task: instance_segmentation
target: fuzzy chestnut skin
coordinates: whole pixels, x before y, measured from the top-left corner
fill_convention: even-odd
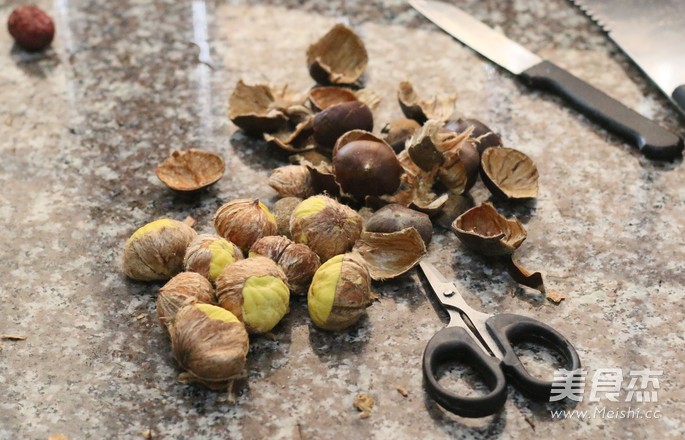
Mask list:
[[[359,254],[352,252],[341,255],[337,255],[321,267],[315,274],[308,292],[308,308],[313,323],[318,327],[325,330],[334,331],[344,330],[358,322],[376,297],[371,290],[371,278],[366,263]],[[332,306],[328,314],[324,316],[316,307],[321,298],[333,294]],[[333,275],[338,277],[333,284],[328,278]],[[335,291],[331,292],[325,290],[332,287]]]
[[[130,278],[140,281],[168,280],[183,270],[183,260],[187,248],[197,234],[191,227],[183,222],[171,219],[159,219],[139,228],[127,241],[124,246],[122,265],[123,272]]]
[[[245,367],[246,359],[249,348],[249,338],[244,325],[229,312],[210,305],[189,304],[181,308],[176,315],[169,328],[172,345],[172,354],[180,366],[186,371],[184,378],[191,382],[198,382],[213,390],[225,390],[229,382],[242,374]],[[220,315],[229,316],[232,320],[213,319],[207,311]]]
[[[340,136],[349,131],[357,129],[368,131],[373,131],[373,116],[369,107],[363,103],[358,101],[352,101],[334,105],[322,111],[315,116],[313,123],[313,135],[315,140],[321,147],[328,148],[332,148]]]
[[[399,231],[403,229],[413,227],[418,231],[422,239],[427,246],[430,242],[433,234],[433,227],[430,219],[428,215],[403,206],[398,204],[390,204],[383,207],[373,214],[367,221],[364,229],[369,232],[377,232],[390,233]]]
[[[394,193],[400,185],[400,180],[403,170],[401,165],[393,149],[383,142],[377,142],[369,140],[356,140],[340,146],[336,151],[333,160],[333,172],[337,181],[344,192],[350,194],[358,200],[362,200],[369,195],[375,196]]]
[[[311,175],[309,169],[303,165],[288,165],[274,169],[268,180],[268,184],[278,193],[280,197],[297,197],[303,199],[314,195],[314,189],[312,183]]]
[[[287,283],[292,292],[298,294],[305,295],[314,274],[320,265],[320,258],[304,244],[296,243],[289,239],[283,236],[268,236],[260,239],[253,245],[249,253],[250,257],[260,255],[268,258],[274,261],[284,272],[287,278]]]
[[[318,195],[309,198],[300,203],[293,212],[290,222],[290,230],[293,241],[306,245],[319,256],[323,263],[334,256],[348,252],[353,246],[361,234],[363,221],[362,217],[354,210],[326,196]]]
[[[199,234],[195,238],[188,246],[184,259],[184,266],[186,271],[196,272],[206,278],[213,283],[225,266],[231,264],[236,261],[243,259],[242,251],[234,244],[221,237],[211,234]],[[224,262],[224,267],[217,266],[217,257]],[[213,258],[215,267],[213,268],[212,262]]]
[[[168,326],[173,320],[179,309],[188,303],[199,303],[214,304],[214,288],[207,278],[196,272],[183,272],[170,279],[160,290],[156,302],[156,309],[161,326],[168,331]]]
[[[27,51],[33,52],[40,51],[48,47],[51,43],[54,37],[55,29],[53,20],[42,10],[34,5],[17,7],[11,14],[8,19],[8,31],[15,40],[18,45]]]
[[[270,322],[271,326],[263,322],[251,322],[247,319],[244,288],[251,277],[272,277],[281,281],[285,288],[287,284],[287,277],[281,268],[272,260],[263,256],[257,255],[250,258],[238,261],[225,269],[216,281],[216,289],[215,294],[218,305],[232,313],[245,324],[247,331],[252,334],[264,333],[270,330],[288,312],[287,301],[283,314],[278,317],[276,322]],[[255,307],[269,307],[273,304],[268,301],[264,303],[258,303]],[[274,315],[279,311],[273,310]]]
[[[214,225],[217,232],[222,237],[238,246],[243,252],[247,252],[255,241],[264,236],[273,235],[276,233],[277,229],[276,219],[266,206],[257,199],[236,199],[223,205],[218,209],[213,218]]]

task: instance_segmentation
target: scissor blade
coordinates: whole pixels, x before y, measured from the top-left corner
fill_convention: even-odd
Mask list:
[[[449,291],[457,292],[456,286],[452,283],[446,280],[442,273],[430,263],[421,260],[419,264],[433,290],[438,294],[438,298],[442,300],[442,293]]]

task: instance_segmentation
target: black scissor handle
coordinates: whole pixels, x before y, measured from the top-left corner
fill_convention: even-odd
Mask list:
[[[567,339],[551,327],[532,318],[513,314],[502,314],[493,316],[486,321],[486,326],[504,354],[502,362],[502,368],[512,384],[529,398],[540,401],[548,401],[555,382],[541,380],[530,375],[514,351],[513,345],[523,341],[537,342],[556,351],[563,356],[566,362],[564,368],[569,371],[576,371],[580,369],[581,365],[579,357],[575,349]]]
[[[496,413],[503,407],[507,396],[506,391],[506,381],[498,360],[484,352],[464,329],[459,327],[445,327],[432,337],[426,346],[423,357],[423,372],[425,385],[428,393],[436,402],[446,409],[455,414],[466,417],[482,417]],[[490,392],[484,396],[470,397],[461,396],[452,392],[440,385],[436,376],[440,366],[455,360],[463,361],[473,368],[484,381],[489,388]]]

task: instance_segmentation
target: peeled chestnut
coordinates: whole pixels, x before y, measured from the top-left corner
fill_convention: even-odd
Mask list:
[[[373,130],[373,116],[371,111],[367,105],[361,102],[355,101],[350,101],[334,105],[322,111],[315,116],[313,124],[313,135],[316,142],[321,146],[325,148],[332,148],[340,136],[349,131],[357,129],[368,131]]]
[[[470,127],[474,127],[470,137],[477,139],[476,146],[480,156],[486,148],[502,146],[502,141],[501,136],[493,131],[487,126],[478,120],[470,118],[458,118],[460,119],[448,121],[443,127],[454,132],[460,133],[466,130]]]
[[[333,159],[333,172],[337,181],[344,192],[349,194],[359,200],[363,200],[366,196],[371,195],[375,196],[394,193],[400,185],[400,180],[403,170],[401,165],[392,148],[383,141],[378,141],[366,138],[352,141],[337,145]]]

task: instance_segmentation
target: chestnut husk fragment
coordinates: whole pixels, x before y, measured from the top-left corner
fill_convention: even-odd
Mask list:
[[[473,207],[474,205],[473,199],[468,195],[460,194],[462,195],[450,194],[446,202],[440,211],[440,212],[434,219],[435,224],[446,230],[452,230],[452,225],[456,218]]]
[[[411,227],[416,228],[427,247],[430,242],[433,234],[433,227],[430,219],[427,214],[411,209],[399,204],[388,204],[377,211],[365,222],[365,230],[368,232],[382,232],[387,233],[396,232]]]
[[[358,101],[352,101],[334,105],[326,109],[315,115],[313,122],[313,135],[314,139],[318,145],[324,148],[332,148],[340,136],[352,130],[358,130],[371,131],[373,128],[373,116],[371,111],[367,105]]]
[[[318,151],[312,150],[308,150],[289,156],[288,160],[290,164],[297,165],[302,165],[316,167],[320,165],[330,165],[331,161],[329,157],[325,155]]]
[[[184,151],[173,151],[170,156],[157,166],[156,171],[157,177],[166,185],[173,190],[181,192],[193,192],[207,187],[217,182],[223,175],[225,167],[223,159],[218,154],[211,152],[198,149],[191,149]]]
[[[503,216],[489,203],[484,203],[465,212],[454,221],[452,227],[458,237],[466,246],[479,253],[486,256],[500,256],[511,255],[526,239],[527,233],[524,227],[516,218],[508,219]]]
[[[332,165],[326,164],[322,164],[317,166],[306,165],[306,166],[310,173],[312,183],[315,193],[324,193],[334,197],[342,196],[342,191],[333,173]]]
[[[274,133],[264,133],[263,138],[271,145],[275,146],[284,151],[292,153],[297,153],[305,151],[313,150],[316,146],[312,136],[313,132],[313,117],[309,116],[294,124],[289,122],[286,127]]]
[[[485,150],[481,158],[480,176],[485,185],[496,198],[514,200],[529,199],[537,197],[538,189],[538,171],[531,158],[519,151],[511,148],[503,147],[499,148],[490,148]]]
[[[408,118],[416,120],[419,124],[423,125],[429,119],[444,121],[453,115],[455,109],[456,95],[446,95],[444,94],[432,97],[430,100],[422,100],[416,93],[412,85],[409,81],[403,81],[399,83],[398,92],[398,101],[404,115]]]
[[[288,119],[284,109],[289,106],[284,88],[279,95],[275,95],[270,86],[262,84],[246,85],[241,78],[237,84],[229,99],[229,107],[228,116],[233,123],[242,129],[252,134],[271,133],[287,128]]]
[[[456,194],[461,194],[470,189],[475,183],[477,178],[480,160],[469,129],[461,133],[457,133],[444,129],[440,121],[430,120],[425,123],[421,129],[416,131],[407,142],[406,150],[412,162],[423,171],[435,173],[437,178],[447,189]]]
[[[324,84],[351,85],[357,82],[363,73],[368,62],[368,55],[362,40],[348,27],[342,24],[337,24],[314,44],[310,45],[307,50],[306,57],[310,75],[317,83]]]
[[[358,252],[365,261],[372,279],[377,280],[382,280],[394,278],[405,273],[415,266],[426,252],[426,247],[424,241],[418,231],[413,226],[394,232],[363,232],[353,248],[353,252]]]
[[[411,138],[415,131],[420,129],[422,127],[415,120],[407,118],[404,118],[391,121],[382,128],[381,133],[385,135],[384,139],[394,150],[397,153],[401,152],[405,147],[406,141]]]
[[[336,180],[343,192],[351,195],[358,200],[364,200],[365,196],[373,195],[392,194],[399,187],[403,169],[393,149],[386,142],[370,133],[359,130],[354,130],[340,137],[334,148],[332,169]]]
[[[541,272],[531,272],[525,269],[513,259],[513,254],[520,246],[527,237],[527,233],[524,227],[516,218],[508,219],[498,213],[491,204],[485,203],[469,210],[457,218],[453,224],[453,229],[462,243],[473,250],[485,256],[499,258],[504,261],[511,277],[518,283],[538,290],[545,294],[545,288]]]
[[[480,156],[487,148],[494,147],[499,147],[503,145],[502,139],[500,135],[492,130],[486,125],[477,119],[469,118],[459,118],[455,120],[449,120],[445,123],[444,128],[459,133],[463,132],[470,128],[472,129],[471,137],[476,139],[475,145]]]
[[[308,96],[308,99],[313,109],[317,111],[322,111],[334,105],[347,102],[357,101],[357,96],[352,90],[345,88],[333,86],[322,86],[311,89]]]

